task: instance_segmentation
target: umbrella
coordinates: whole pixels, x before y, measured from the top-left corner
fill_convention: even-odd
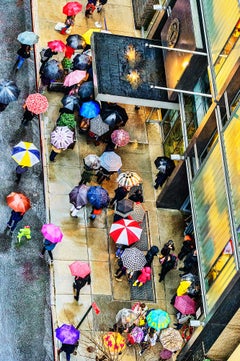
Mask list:
[[[74,133],[66,126],[60,127],[62,126],[57,126],[53,132],[52,130],[51,137],[51,144],[57,148],[58,149],[64,149],[68,148],[69,145],[73,143],[73,137]]]
[[[75,34],[71,34],[73,35],[69,35],[66,40],[67,44],[67,45],[76,50],[77,49],[82,49],[86,44],[85,40],[84,39],[81,35]]]
[[[107,190],[100,186],[91,186],[88,191],[87,196],[88,200],[93,207],[97,209],[101,209],[108,206],[108,204],[110,200]]]
[[[168,157],[164,156],[162,156],[157,158],[156,158],[155,162],[154,160],[155,165],[160,172],[164,174],[170,175],[173,170],[175,167],[174,161]]]
[[[87,155],[84,159],[84,163],[87,167],[91,169],[98,170],[100,167],[100,159],[97,155],[93,154],[91,154]]]
[[[181,296],[176,296],[174,304],[174,307],[183,314],[186,315],[195,314],[196,312],[196,302],[192,298],[187,295],[183,295]]]
[[[91,37],[94,31],[95,32],[99,32],[102,30],[100,29],[95,29],[91,28],[89,29],[82,35],[88,45],[91,45]]]
[[[116,332],[109,332],[103,336],[103,344],[106,349],[111,353],[117,353],[117,354],[123,351],[126,347],[126,343],[124,338],[120,333]]]
[[[172,352],[166,349],[164,349],[160,352],[160,356],[162,360],[169,360],[171,358],[172,354]]]
[[[85,82],[79,86],[78,94],[82,101],[83,100],[87,100],[94,96],[94,91],[93,82],[91,81],[87,81],[89,82]]]
[[[178,330],[177,330],[170,327],[161,331],[160,337],[160,341],[163,347],[168,350],[172,352],[174,352],[180,350],[182,346],[183,340]]]
[[[177,296],[181,296],[187,293],[188,290],[192,282],[190,281],[181,281],[177,289]]]
[[[0,79],[0,103],[4,104],[8,104],[12,101],[13,101],[17,100],[20,93],[20,91],[17,86],[13,81],[7,80],[2,79],[1,81]]]
[[[13,146],[12,153],[12,157],[19,165],[23,166],[30,167],[34,165],[40,161],[40,153],[33,143],[20,141],[17,145]]]
[[[130,333],[130,334],[133,339],[135,343],[141,343],[141,341],[142,341],[144,337],[144,333],[142,329],[143,328],[141,328],[137,326],[135,327],[134,327]]]
[[[112,132],[111,137],[113,143],[120,147],[128,144],[130,140],[130,137],[128,132],[122,129],[117,129]]]
[[[61,101],[64,107],[70,110],[74,110],[76,106],[77,107],[79,108],[80,104],[79,103],[79,99],[75,96],[71,95],[67,95],[63,97]]]
[[[76,207],[81,207],[85,206],[88,202],[87,197],[87,193],[89,189],[89,187],[84,184],[83,184],[73,188],[72,190],[69,194],[69,199],[70,203],[74,205]]]
[[[76,69],[81,70],[87,70],[87,69],[91,63],[91,61],[88,55],[84,54],[78,54],[74,57],[73,62],[73,69],[76,70]]]
[[[44,238],[53,243],[58,243],[62,241],[63,235],[61,231],[60,227],[57,226],[53,224],[49,223],[50,224],[44,224],[41,229],[41,233],[43,234]]]
[[[117,313],[116,318],[116,322],[119,323],[121,322],[124,325],[130,326],[133,325],[137,318],[137,317],[134,311],[130,309],[124,308]]]
[[[47,110],[48,106],[48,102],[47,98],[44,95],[37,93],[33,94],[30,94],[27,98],[25,103],[29,111],[35,114],[39,114],[43,113]]]
[[[123,262],[124,267],[125,267],[131,270],[132,271],[137,271],[142,269],[146,263],[146,259],[143,253],[138,249],[135,247],[131,247],[133,248],[129,248],[125,249],[121,257]]]
[[[100,157],[101,166],[105,169],[110,172],[114,172],[119,170],[121,168],[122,164],[121,157],[114,152],[112,151],[108,152],[104,152]]]
[[[140,237],[141,237],[142,229],[138,224],[136,221],[127,219],[122,219],[118,221],[113,223],[110,229],[109,234],[111,236],[115,243],[119,244],[130,245],[138,241],[139,241]],[[146,264],[146,259],[145,262]]]
[[[97,116],[97,117],[90,119],[90,128],[89,130],[93,133],[99,136],[100,136],[108,132],[109,130],[109,126],[105,123],[102,120],[100,115]]]
[[[144,218],[145,214],[145,210],[142,205],[141,203],[134,203],[134,208],[130,213],[131,218],[137,222],[142,222]]]
[[[69,344],[75,344],[79,339],[80,335],[80,331],[78,330],[72,325],[63,324],[63,325],[55,330],[56,334],[56,336],[62,343]]]
[[[84,262],[76,261],[69,265],[70,270],[72,275],[75,276],[83,278],[90,274],[91,272],[91,270],[88,264]]]
[[[48,41],[48,46],[52,51],[57,52],[65,52],[66,48],[66,45],[62,42],[64,41],[58,40]]]
[[[127,122],[128,118],[125,108],[122,107],[116,104],[112,105],[106,104],[108,105],[104,107],[101,113],[102,118],[104,122],[106,122],[109,126],[113,127],[117,124],[121,123],[123,126]]]
[[[88,118],[93,118],[97,116],[100,112],[100,106],[98,102],[91,100],[92,101],[84,102],[80,108],[79,114],[83,117]]]
[[[138,186],[142,181],[141,177],[135,172],[130,171],[126,171],[126,172],[120,174],[117,179],[116,181],[117,181],[119,186],[123,186],[128,187]]]
[[[115,208],[115,213],[123,217],[125,217],[132,213],[130,212],[133,211],[134,206],[134,202],[129,199],[123,199],[117,202],[116,201]]]
[[[69,73],[65,78],[63,85],[69,87],[78,83],[86,77],[86,71],[80,70],[76,70],[74,71]]]
[[[64,113],[63,112],[57,122],[58,126],[66,126],[70,128],[70,129],[74,129],[76,125],[75,117],[74,114]]]
[[[20,33],[17,38],[18,41],[22,44],[23,44],[27,45],[32,46],[32,45],[37,43],[39,39],[39,36],[33,32],[27,31]]]
[[[147,322],[149,326],[157,330],[163,329],[167,327],[168,326],[170,322],[170,318],[168,313],[160,309],[155,309],[157,310],[151,310],[146,317]]]
[[[11,192],[6,198],[7,205],[12,209],[17,212],[25,213],[27,210],[31,208],[31,206],[29,198],[24,195],[25,194],[15,192]]]
[[[53,59],[50,59],[44,66],[42,72],[43,76],[49,79],[55,80],[59,78],[61,74],[61,72],[60,67],[59,69],[60,64],[57,60]]]
[[[82,9],[82,5],[78,2],[68,2],[63,8],[63,13],[67,15],[68,16],[73,16],[79,13]]]

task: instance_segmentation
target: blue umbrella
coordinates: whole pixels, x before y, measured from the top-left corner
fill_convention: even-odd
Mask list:
[[[81,100],[86,100],[90,99],[93,95],[94,91],[93,82],[91,81],[87,81],[89,82],[85,82],[82,84],[81,85],[78,91],[78,95],[80,96]]]
[[[74,57],[73,62],[73,70],[87,70],[89,66],[91,63],[89,56],[85,54],[78,54]]]
[[[63,97],[61,101],[64,107],[68,109],[73,111],[75,108],[79,108],[80,104],[79,103],[79,99],[75,96],[71,95],[67,95]]]
[[[53,59],[51,60],[50,60],[44,65],[43,70],[42,72],[45,77],[49,79],[53,79],[54,80],[59,78],[61,73],[60,69],[59,68],[60,63],[57,60]]]
[[[12,101],[13,101],[17,100],[20,93],[20,91],[17,86],[13,81],[7,80],[0,80],[0,103],[4,104],[8,104]]]
[[[107,190],[100,186],[91,186],[88,191],[87,196],[88,200],[93,207],[97,209],[101,209],[108,206],[110,199]]]
[[[94,101],[87,101],[89,102],[84,102],[80,108],[80,112],[79,113],[82,117],[87,118],[93,118],[97,116],[100,112],[100,106],[98,102]]]

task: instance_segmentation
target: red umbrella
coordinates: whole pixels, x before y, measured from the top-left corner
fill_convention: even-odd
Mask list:
[[[180,296],[176,296],[175,300],[174,307],[183,314],[187,315],[196,313],[196,303],[192,298],[187,295],[184,295]]]
[[[29,209],[31,208],[30,200],[25,195],[21,193],[12,192],[6,197],[7,205],[15,211],[18,212],[24,213]]]
[[[114,130],[111,135],[111,140],[112,138],[113,143],[120,147],[128,144],[130,140],[130,137],[128,132],[122,129],[116,129],[118,130]]]
[[[68,2],[63,8],[63,13],[67,15],[68,16],[73,16],[79,13],[82,9],[82,5],[78,2]]]
[[[47,98],[43,95],[39,93],[33,93],[35,94],[30,94],[27,98],[25,103],[29,111],[35,114],[39,114],[43,113],[47,110],[48,106],[48,102]]]
[[[50,41],[48,42],[48,46],[52,51],[59,52],[64,52],[66,49],[66,45],[62,42],[64,41],[58,40],[52,40],[54,41]]]
[[[118,221],[113,223],[110,229],[109,235],[111,236],[115,243],[127,245],[130,245],[138,241],[139,241],[140,237],[141,237],[142,229],[136,221],[132,220],[124,219],[122,219]]]
[[[88,264],[83,262],[77,261],[76,261],[69,265],[69,266],[71,273],[73,276],[77,276],[83,278],[90,274],[91,272],[91,270]]]

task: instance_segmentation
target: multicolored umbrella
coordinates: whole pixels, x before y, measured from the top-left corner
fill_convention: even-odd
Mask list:
[[[130,137],[128,132],[122,129],[117,129],[113,131],[111,135],[111,138],[114,144],[115,144],[119,147],[124,146],[128,144],[130,140]]]
[[[82,9],[82,5],[78,2],[74,1],[76,2],[68,2],[63,8],[63,13],[67,15],[68,16],[73,16],[79,13]]]
[[[97,28],[96,29],[92,28],[88,29],[82,36],[83,36],[85,40],[88,45],[91,45],[91,37],[94,31],[95,32],[99,32],[102,30]]]
[[[127,219],[122,219],[118,221],[113,223],[110,229],[109,234],[112,238],[116,244],[121,244],[130,246],[131,245],[138,241],[139,241],[140,237],[141,237],[142,229],[138,224],[136,221]]]
[[[128,187],[138,186],[142,181],[141,177],[135,172],[130,171],[126,171],[126,172],[120,174],[117,179],[116,181],[117,181],[119,186],[123,186]]]
[[[110,199],[107,190],[100,186],[91,186],[88,191],[87,196],[88,200],[93,207],[97,209],[101,209],[108,206]]]
[[[18,41],[22,44],[23,44],[27,45],[32,46],[32,45],[37,43],[39,39],[39,36],[33,32],[27,31],[20,33],[17,38]]]
[[[56,334],[56,336],[62,343],[69,344],[75,344],[79,339],[80,335],[80,331],[76,329],[73,325],[63,324],[63,325],[55,330]]]
[[[40,161],[40,153],[33,143],[20,141],[18,144],[13,147],[12,152],[12,157],[18,164],[22,166],[31,167],[36,164]]]
[[[58,149],[64,149],[68,148],[69,145],[73,143],[73,139],[74,133],[66,126],[62,126],[64,127],[57,126],[53,132],[51,134],[51,144],[57,148]]]
[[[123,217],[127,217],[133,210],[134,206],[134,202],[129,199],[123,199],[115,203],[115,213]]]
[[[86,71],[84,70],[76,70],[72,72],[71,72],[65,77],[63,85],[69,87],[78,83],[86,77]]]
[[[99,136],[100,136],[108,132],[109,130],[109,126],[105,123],[102,120],[100,115],[97,116],[97,117],[90,119],[90,131],[95,134]]]
[[[54,41],[49,41],[48,44],[47,44],[50,49],[55,52],[65,52],[66,48],[66,45],[62,42],[64,41],[58,40],[52,40]]]
[[[73,62],[73,69],[76,70],[87,70],[89,67],[91,63],[89,56],[83,53],[84,54],[78,54],[74,57]]]
[[[124,338],[120,333],[114,332],[109,332],[103,336],[103,344],[106,350],[111,353],[115,353],[118,354],[123,351],[126,347],[126,343]]]
[[[31,208],[31,206],[30,201],[28,197],[21,193],[13,192],[11,192],[6,198],[7,205],[12,209],[17,212],[25,213],[27,210]]]
[[[130,335],[135,343],[141,343],[141,341],[142,341],[144,337],[144,333],[141,327],[135,326],[137,327],[134,327],[130,333]]]
[[[132,271],[137,271],[142,269],[146,263],[146,259],[142,251],[141,251],[135,247],[133,247],[125,249],[121,257],[123,262],[124,267],[131,270]]]
[[[157,310],[151,310],[146,317],[147,322],[149,326],[157,330],[160,330],[165,328],[168,327],[168,326],[170,322],[170,318],[168,313],[160,309],[155,309]]]
[[[16,101],[18,99],[20,92],[19,88],[17,86],[13,81],[7,80],[2,79],[1,81],[0,79],[0,103],[4,104],[8,104],[12,101]]]
[[[83,117],[88,118],[93,118],[97,116],[100,112],[100,106],[98,102],[94,101],[90,100],[92,101],[84,102],[80,108],[79,114]]]
[[[66,40],[67,44],[67,45],[76,50],[77,49],[82,49],[86,44],[85,40],[81,35],[77,34],[71,34],[73,35],[69,35]]]
[[[94,91],[93,82],[91,81],[87,81],[89,82],[85,82],[79,86],[78,94],[82,101],[87,100],[89,100],[92,96],[93,98]]]
[[[60,227],[57,226],[53,224],[49,223],[50,224],[44,224],[41,229],[41,233],[42,233],[45,239],[53,243],[58,243],[62,241],[63,235],[61,231]]]
[[[181,296],[176,296],[174,304],[174,307],[183,314],[186,315],[195,314],[196,312],[196,302],[192,298],[187,295],[183,295]]]
[[[70,203],[74,205],[76,207],[81,207],[85,206],[88,202],[87,195],[89,188],[89,187],[84,184],[83,184],[73,188],[72,190],[69,194],[69,199]]]
[[[174,352],[179,350],[182,348],[183,340],[178,330],[177,330],[170,327],[169,328],[163,329],[161,332],[160,337],[160,341],[163,347],[168,350],[172,352]]]
[[[121,168],[122,164],[121,158],[119,155],[112,151],[108,152],[104,152],[100,157],[101,166],[105,169],[110,172],[114,172],[119,170]]]
[[[79,106],[80,106],[78,97],[77,97],[73,95],[67,95],[63,97],[61,101],[64,107],[68,109],[73,111],[75,108],[79,108]]]
[[[89,168],[94,170],[98,170],[100,167],[100,159],[97,155],[93,154],[91,154],[87,155],[84,159],[84,164]]]
[[[90,274],[91,272],[91,270],[88,264],[84,262],[78,261],[76,261],[69,265],[70,270],[72,275],[75,276],[83,278]]]
[[[48,102],[47,98],[43,95],[39,93],[34,93],[36,94],[30,94],[27,98],[25,102],[26,105],[28,110],[33,113],[36,114],[40,114],[45,112],[48,108]]]
[[[133,310],[125,308],[122,308],[116,315],[116,322],[118,323],[122,323],[124,325],[129,327],[129,326],[133,325],[137,318],[136,314]]]

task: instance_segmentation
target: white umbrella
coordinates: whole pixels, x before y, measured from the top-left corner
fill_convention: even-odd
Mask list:
[[[135,172],[129,171],[127,171],[122,173],[118,176],[117,181],[119,186],[124,186],[129,187],[138,186],[142,181],[141,177]]]
[[[114,152],[112,151],[108,152],[105,152],[100,156],[100,160],[101,166],[109,172],[113,172],[117,171],[121,168],[122,164],[121,157]]]
[[[62,127],[58,126],[51,134],[51,144],[57,148],[58,149],[64,149],[68,148],[69,145],[73,143],[73,137],[74,133],[66,126]]]

